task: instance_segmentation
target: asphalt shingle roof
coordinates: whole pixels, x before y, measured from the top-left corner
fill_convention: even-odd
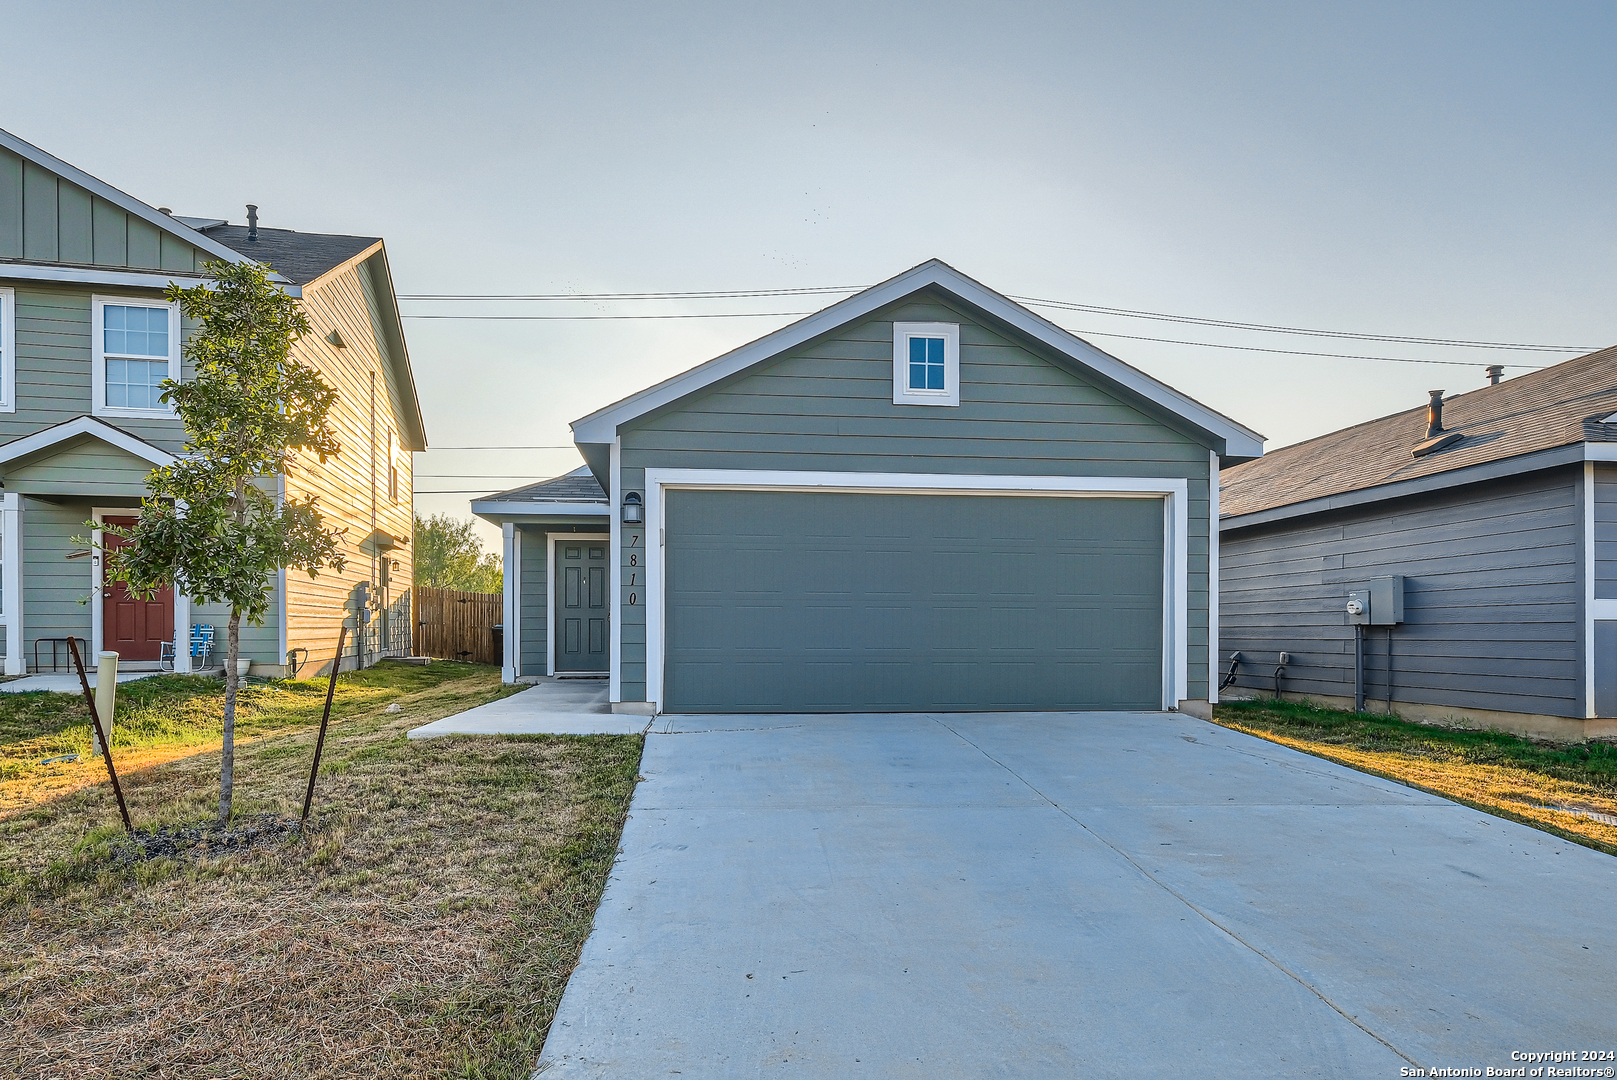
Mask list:
[[[257,241],[247,241],[248,228],[244,226],[222,224],[201,230],[205,235],[258,262],[263,263],[295,285],[307,284],[378,243],[381,238],[309,233],[259,227]]]
[[[513,502],[556,502],[606,505],[608,501],[604,490],[586,465],[559,477],[492,495],[486,497],[486,501]]]
[[[1617,424],[1605,425],[1600,419],[1617,411],[1617,346],[1445,400],[1443,428],[1465,436],[1456,445],[1424,457],[1412,457],[1412,449],[1426,438],[1426,405],[1273,451],[1258,459],[1222,471],[1220,488],[1220,517],[1229,518],[1578,443],[1617,441]]]

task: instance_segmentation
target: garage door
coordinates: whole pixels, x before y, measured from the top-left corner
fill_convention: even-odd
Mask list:
[[[672,712],[780,712],[1158,709],[1163,704],[1163,502],[1159,499],[806,492],[669,490],[665,500],[665,710]]]

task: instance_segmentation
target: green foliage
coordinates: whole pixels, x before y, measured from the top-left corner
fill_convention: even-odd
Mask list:
[[[284,568],[304,571],[314,578],[322,567],[344,568],[340,532],[327,529],[313,497],[277,502],[270,489],[276,477],[289,473],[294,451],[312,451],[322,463],[341,450],[327,417],[338,395],[315,370],[291,358],[291,347],[311,326],[296,302],[269,281],[265,265],[216,261],[204,266],[214,283],[187,289],[171,284],[165,295],[199,326],[183,348],[195,371],[192,382],[164,381],[162,399],[174,408],[188,434],[178,462],[151,471],[139,518],[132,527],[107,527],[128,544],[104,552],[104,574],[142,596],[173,586],[201,604],[229,604],[220,801],[220,824],[230,820],[240,627],[243,619],[260,626],[269,612],[274,575]]]
[[[106,574],[141,595],[177,585],[196,603],[229,603],[234,614],[260,626],[269,610],[273,575],[285,567],[316,574],[321,567],[343,568],[339,533],[327,530],[312,497],[277,506],[266,482],[288,471],[293,450],[313,451],[322,463],[341,449],[327,419],[337,394],[315,370],[290,358],[291,346],[310,326],[294,300],[268,281],[262,265],[216,262],[206,265],[217,287],[169,288],[168,297],[201,326],[184,345],[196,373],[191,383],[164,382],[164,395],[185,425],[188,440],[178,462],[152,470],[138,521],[132,528],[106,527],[130,543],[106,554]]]
[[[473,522],[442,514],[434,514],[426,518],[416,515],[414,521],[414,571],[416,584],[438,588],[446,588],[469,592],[498,593],[504,589],[500,556],[485,551],[475,533]]]

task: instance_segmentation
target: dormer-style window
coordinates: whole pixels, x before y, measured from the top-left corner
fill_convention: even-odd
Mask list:
[[[14,412],[16,403],[15,378],[15,327],[16,309],[14,288],[0,286],[0,412]]]
[[[945,406],[959,406],[959,323],[902,323],[894,322],[893,399],[894,404]]]
[[[171,417],[173,412],[161,399],[161,382],[180,377],[179,317],[177,306],[161,301],[127,298],[97,297],[93,298],[93,371],[92,376],[93,414],[99,416],[145,417]]]

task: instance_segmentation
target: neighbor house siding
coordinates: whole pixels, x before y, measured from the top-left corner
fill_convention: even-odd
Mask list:
[[[797,348],[764,365],[621,428],[621,489],[643,491],[646,467],[769,470],[1152,477],[1186,478],[1189,483],[1188,698],[1207,699],[1208,589],[1208,447],[1082,379],[941,299],[914,297]],[[950,322],[961,324],[960,405],[952,408],[892,404],[893,321]],[[620,568],[621,686],[623,701],[646,700],[644,563],[646,537],[632,547],[630,526],[624,526]]]
[[[1575,467],[1379,503],[1363,508],[1248,528],[1225,527],[1220,546],[1220,663],[1237,650],[1244,654],[1236,696],[1269,690],[1280,651],[1291,652],[1282,688],[1289,693],[1353,697],[1354,630],[1345,615],[1347,593],[1377,576],[1402,575],[1405,580],[1405,622],[1391,630],[1391,667],[1385,627],[1365,630],[1365,690],[1369,702],[1401,702],[1560,716],[1583,716],[1583,673],[1580,635],[1581,469]]]
[[[1593,467],[1594,476],[1595,542],[1594,552],[1595,586],[1595,599],[1617,599],[1617,465],[1597,463]]]
[[[343,268],[305,287],[302,305],[313,330],[295,345],[294,356],[317,369],[339,395],[329,418],[342,450],[322,463],[311,453],[297,453],[285,480],[288,498],[314,497],[329,526],[345,531],[340,548],[347,561],[344,571],[321,570],[316,578],[295,570],[287,570],[288,648],[308,648],[309,660],[300,673],[311,676],[330,670],[338,629],[346,620],[352,635],[354,590],[362,582],[371,582],[374,596],[380,593],[381,559],[360,546],[376,529],[402,541],[384,557],[399,561],[399,570],[389,570],[389,590],[383,600],[389,603],[408,592],[413,580],[411,455],[402,449],[397,412],[398,393],[388,384],[390,370],[367,296],[363,264]],[[399,469],[397,500],[389,498],[388,466]],[[326,339],[331,330],[338,330],[347,347],[339,349]]]
[[[6,149],[0,147],[0,258],[197,273],[207,256],[197,248],[138,217]]]
[[[546,654],[548,621],[549,615],[546,584],[548,572],[547,551],[547,532],[536,528],[519,526],[517,532],[521,541],[520,566],[520,639],[518,675],[548,675]]]

